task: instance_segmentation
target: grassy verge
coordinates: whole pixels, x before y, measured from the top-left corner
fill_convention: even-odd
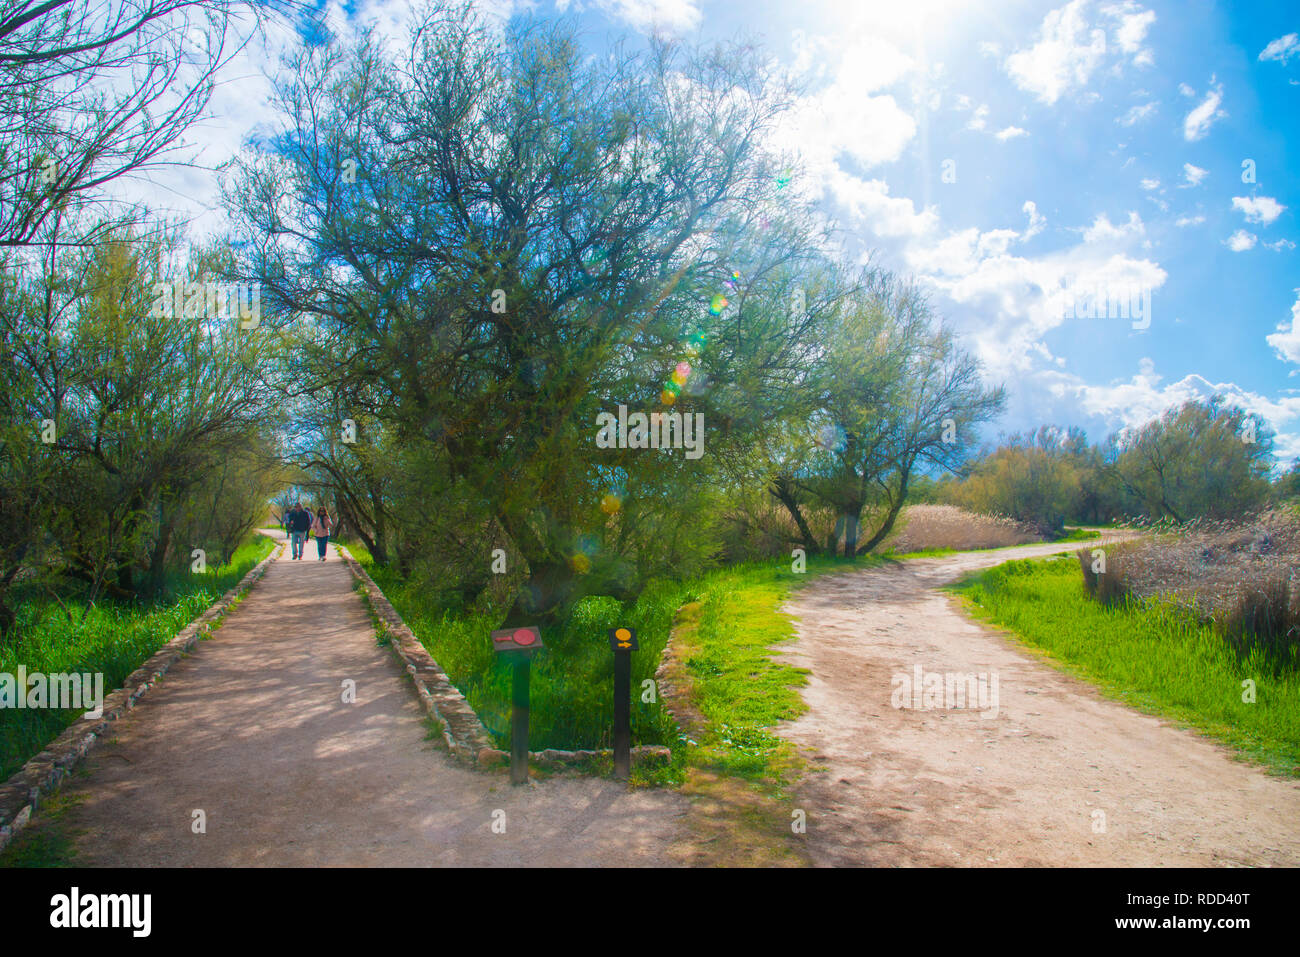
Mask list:
[[[673,613],[689,596],[687,584],[655,582],[629,607],[607,596],[580,601],[562,626],[543,628],[543,649],[533,657],[530,682],[530,750],[612,747],[613,695],[613,659],[606,634],[610,628],[629,626],[637,630],[640,650],[633,654],[632,732],[634,744],[676,744],[675,724],[659,702],[642,693],[643,682],[652,678],[670,634]],[[494,653],[488,635],[499,623],[490,615],[448,613],[421,584],[402,579],[393,569],[375,564],[364,548],[349,543],[349,549],[478,714],[498,747],[509,747],[511,668]]]
[[[1258,761],[1277,773],[1300,777],[1300,674],[1276,671],[1257,651],[1242,659],[1209,625],[1199,622],[1183,610],[1164,603],[1134,603],[1107,609],[1086,595],[1077,560],[1071,555],[1053,559],[1012,561],[970,577],[952,586],[976,616],[1012,631],[1025,644],[1044,653],[1052,662],[1100,687],[1108,695],[1152,713],[1174,719],[1222,741],[1250,760]],[[1253,682],[1254,702],[1246,701],[1248,685]]]
[[[633,743],[699,748],[699,759],[724,773],[756,780],[776,780],[789,755],[779,738],[767,731],[779,721],[797,716],[803,706],[797,690],[806,680],[800,670],[770,659],[769,648],[794,636],[791,621],[776,610],[792,586],[823,571],[880,563],[877,557],[860,558],[854,563],[814,556],[807,559],[807,572],[795,574],[789,560],[750,563],[717,570],[687,582],[653,582],[635,602],[625,607],[609,597],[580,601],[564,625],[543,630],[545,649],[534,658],[531,677],[530,748],[610,748],[613,670],[606,634],[609,628],[626,625],[637,628],[640,650],[633,655]],[[351,551],[480,716],[500,748],[509,744],[510,674],[492,650],[486,636],[498,624],[493,617],[448,613],[428,597],[428,590],[400,578],[394,570],[376,565],[360,546],[349,545]],[[655,693],[651,696],[644,683],[653,679],[672,631],[675,611],[688,604],[693,618],[687,625],[692,649],[685,660],[694,705],[705,718],[705,731],[699,741],[685,739]],[[682,764],[659,774],[661,783],[682,777]]]
[[[544,631],[545,650],[534,659],[531,690],[530,749],[608,747],[612,714],[612,662],[605,631],[620,624],[636,627],[641,650],[633,655],[633,741],[638,744],[666,744],[673,749],[673,762],[666,768],[634,770],[633,785],[677,787],[693,798],[690,847],[706,849],[690,863],[773,865],[803,864],[798,838],[792,833],[788,792],[803,766],[794,746],[773,733],[779,722],[797,717],[806,709],[798,690],[806,683],[806,671],[772,658],[772,650],[795,637],[793,621],[778,610],[793,588],[822,573],[881,564],[881,556],[864,556],[854,562],[811,555],[805,572],[793,573],[790,560],[755,562],[712,571],[688,582],[652,584],[634,604],[624,608],[611,599],[589,599],[579,604],[565,626]],[[428,592],[373,563],[362,547],[348,547],[479,714],[500,747],[509,747],[509,674],[496,660],[486,636],[497,624],[493,618],[448,614],[427,599]],[[673,683],[692,719],[680,729],[656,692],[650,701],[642,683],[653,678],[674,631]]]
[[[237,550],[229,564],[200,574],[181,573],[168,580],[165,600],[128,606],[103,601],[86,612],[83,602],[64,602],[72,620],[55,604],[33,599],[19,605],[20,641],[0,648],[0,673],[15,675],[20,664],[29,673],[103,673],[105,694],[109,693],[183,627],[206,610],[270,552],[275,542],[260,535]],[[76,710],[35,710],[0,708],[0,781],[14,773],[29,758],[37,753],[83,713]]]

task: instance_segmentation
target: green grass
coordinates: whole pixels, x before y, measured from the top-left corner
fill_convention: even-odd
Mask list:
[[[668,639],[673,613],[687,596],[681,584],[654,583],[628,608],[612,598],[590,598],[579,602],[563,626],[543,628],[543,648],[532,660],[530,680],[530,750],[611,747],[613,662],[607,636],[608,629],[628,625],[637,631],[640,649],[632,655],[633,700],[631,717],[634,743],[671,744],[675,740],[674,723],[658,702],[642,701],[642,682],[652,678]],[[511,667],[494,652],[488,634],[499,625],[494,616],[448,613],[426,587],[401,578],[394,569],[376,565],[361,546],[347,546],[481,718],[498,747],[509,746]]]
[[[20,832],[0,854],[0,869],[17,868],[59,868],[76,866],[77,862],[76,840],[83,831],[71,829],[66,815],[84,800],[84,794],[73,795],[68,792],[59,792],[49,796],[42,802],[39,815]],[[79,776],[85,773],[83,768],[73,773]]]
[[[102,600],[83,618],[84,602],[64,602],[74,619],[70,622],[58,605],[32,598],[17,605],[22,638],[15,644],[0,646],[0,673],[15,674],[20,664],[29,673],[103,673],[105,694],[120,686],[123,680],[183,627],[206,610],[270,552],[275,542],[260,535],[237,550],[229,564],[202,574],[179,573],[169,579],[164,600],[130,606]],[[0,708],[0,780],[9,777],[81,715],[77,710],[24,710]]]
[[[795,574],[786,560],[747,563],[712,572],[692,584],[700,604],[680,634],[694,703],[704,721],[704,728],[693,759],[697,765],[769,785],[778,791],[798,764],[793,747],[771,731],[779,722],[796,718],[807,710],[799,691],[807,682],[807,671],[771,657],[772,650],[796,637],[792,619],[778,609],[794,588],[822,574],[881,564],[886,559],[871,554],[852,561],[815,555],[807,559],[807,572]]]
[[[1088,596],[1074,555],[1039,561],[1017,559],[951,585],[976,616],[1007,629],[1061,667],[1099,686],[1105,693],[1141,709],[1179,721],[1228,744],[1244,756],[1285,775],[1300,776],[1300,673],[1278,670],[1257,651],[1242,659],[1209,624],[1200,622],[1183,609],[1164,603],[1133,603],[1113,608],[1103,607]],[[1254,681],[1256,702],[1243,702],[1245,681]]]

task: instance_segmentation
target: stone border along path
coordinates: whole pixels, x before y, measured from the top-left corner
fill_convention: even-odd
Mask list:
[[[273,560],[252,592],[226,616],[219,631],[177,662],[142,707],[123,714],[74,776],[65,776],[57,806],[29,820],[26,836],[76,866],[666,866],[685,862],[690,845],[690,796],[666,789],[629,789],[625,783],[588,775],[561,774],[532,779],[527,787],[510,787],[503,772],[487,774],[456,761],[428,733],[428,715],[393,656],[376,643],[374,624],[350,572],[331,545],[328,562],[318,563],[311,545],[304,561]],[[355,701],[341,693],[352,684]]]
[[[343,546],[338,546],[338,551],[360,583],[371,609],[392,638],[391,645],[412,681],[427,712],[441,726],[443,738],[453,756],[482,768],[498,767],[509,762],[509,752],[493,748],[489,734],[475,711],[403,620],[362,566]],[[612,749],[586,750],[545,749],[539,752],[529,752],[530,761],[546,767],[558,767],[588,763],[599,758],[612,759]],[[671,763],[671,749],[661,745],[632,747],[632,763],[650,765]]]
[[[68,727],[43,750],[31,758],[0,787],[0,852],[28,824],[45,797],[57,791],[63,780],[123,715],[134,708],[136,704],[173,665],[192,649],[199,640],[210,632],[213,624],[265,574],[267,568],[287,545],[283,541],[216,602],[179,632],[125,679],[121,687],[105,695],[101,718],[82,717]]]

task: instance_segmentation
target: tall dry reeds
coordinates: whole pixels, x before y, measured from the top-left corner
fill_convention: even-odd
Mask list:
[[[975,513],[952,505],[912,505],[904,509],[899,519],[899,529],[883,544],[895,553],[906,553],[937,549],[969,550],[995,548],[1044,541],[1043,536],[1032,526],[1006,517]]]
[[[1300,661],[1300,516],[1295,511],[1274,509],[1235,521],[1195,521],[1177,525],[1169,523],[1134,523],[1132,527],[1152,534],[1140,540],[1104,548],[1105,571],[1099,574],[1094,571],[1094,548],[1078,551],[1086,587],[1096,600],[1108,605],[1128,600],[1169,600],[1185,606],[1203,620],[1209,621],[1245,655],[1256,647],[1283,663]]]

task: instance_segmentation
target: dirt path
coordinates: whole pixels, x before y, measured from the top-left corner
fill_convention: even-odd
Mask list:
[[[143,699],[139,709],[119,723],[115,739],[92,751],[87,771],[64,786],[66,812],[31,826],[59,828],[74,844],[77,864],[134,866],[611,865],[668,864],[689,800],[671,792],[630,791],[611,781],[562,775],[513,789],[504,774],[485,775],[461,768],[428,741],[423,712],[389,650],[377,647],[367,614],[352,587],[352,576],[330,545],[328,562],[317,562],[313,542],[304,561],[290,561],[287,550],[217,631]],[[357,704],[342,703],[344,679],[355,680]],[[206,814],[206,834],[192,833],[193,811]],[[496,811],[505,811],[505,834],[493,832]]]
[[[813,671],[804,695],[811,711],[782,727],[780,734],[813,750],[815,768],[795,795],[807,815],[807,847],[819,865],[1114,865],[1300,865],[1300,783],[1271,777],[1231,758],[1229,751],[1194,733],[1105,699],[1087,685],[1033,659],[1006,638],[968,620],[937,587],[977,568],[1063,550],[1062,546],[1036,546],[912,561],[900,565],[818,578],[796,595],[784,609],[797,617],[798,640],[786,649],[787,660]],[[916,710],[891,708],[892,676],[913,673],[917,664],[925,671],[999,675],[999,711],[992,719],[974,710]]]

